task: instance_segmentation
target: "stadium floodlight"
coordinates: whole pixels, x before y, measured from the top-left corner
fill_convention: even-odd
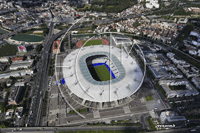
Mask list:
[[[76,81],[75,84],[76,86],[78,83],[78,81]]]
[[[101,90],[103,91],[99,94],[102,95],[104,91],[105,90]]]
[[[115,88],[117,89],[113,92],[116,94],[117,94],[118,88]]]
[[[70,76],[72,77],[74,73],[73,72]]]
[[[89,86],[86,90],[87,93],[90,88]]]
[[[130,90],[130,84],[128,84],[126,88]]]
[[[134,80],[134,81],[139,82],[135,77]]]

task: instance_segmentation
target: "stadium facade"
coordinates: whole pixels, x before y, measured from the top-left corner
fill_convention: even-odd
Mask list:
[[[64,59],[63,64],[62,70],[63,74],[63,79],[65,79],[65,84],[66,88],[72,97],[78,103],[87,107],[102,109],[104,108],[115,107],[123,105],[133,100],[132,95],[137,91],[138,91],[142,84],[143,80],[143,72],[137,63],[135,59],[130,56],[122,49],[113,46],[103,45],[97,45],[93,46],[89,46],[80,48],[73,51]],[[105,67],[103,70],[99,71],[98,75],[94,75],[94,71],[98,67],[104,65]],[[107,70],[111,78],[104,80],[96,79],[100,77],[99,76],[104,78]]]

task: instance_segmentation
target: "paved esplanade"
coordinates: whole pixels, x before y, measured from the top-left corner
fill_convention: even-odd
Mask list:
[[[127,53],[123,50],[115,47],[102,45],[98,45],[94,46],[90,46],[75,50],[71,53],[64,59],[63,66],[63,76],[65,79],[66,83],[65,83],[72,93],[81,98],[84,100],[87,100],[95,102],[107,102],[114,101],[125,98],[130,96],[137,91],[140,87],[143,76],[143,72],[141,70],[139,66],[136,62],[131,56],[127,56]],[[86,61],[87,57],[93,56],[94,55],[104,55],[112,61],[118,70],[119,74],[116,78],[109,81],[95,81],[90,74],[89,70],[87,67]]]

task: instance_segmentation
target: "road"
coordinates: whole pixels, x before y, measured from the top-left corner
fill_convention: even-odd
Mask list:
[[[48,81],[48,73],[49,63],[51,56],[51,48],[50,50],[52,43],[53,45],[53,41],[66,32],[69,29],[66,29],[52,36],[54,25],[54,24],[55,23],[51,22],[49,30],[49,33],[46,38],[44,42],[43,47],[44,47],[41,53],[42,62],[40,67],[41,69],[41,76],[39,82],[40,80],[40,85],[37,92],[37,97],[38,95],[36,102],[33,114],[33,120],[34,126],[39,126],[41,121],[42,105],[42,100],[44,97],[45,92],[47,91]],[[72,30],[77,28],[80,26],[76,26],[75,24],[75,26],[70,29]]]
[[[45,40],[44,44],[44,48],[41,54],[42,58],[42,68],[43,68],[41,72],[42,76],[40,77],[42,77],[40,81],[40,85],[37,96],[38,96],[37,102],[36,103],[36,107],[34,112],[35,116],[35,126],[39,126],[40,122],[41,115],[42,109],[42,103],[44,102],[42,102],[45,92],[47,89],[48,79],[47,81],[48,77],[49,60],[51,57],[51,51],[50,49],[52,44],[54,40],[49,39],[53,36],[52,35],[54,27],[54,23],[52,23],[54,22],[50,23],[49,32]]]
[[[140,128],[141,127],[127,126],[87,126],[83,127],[79,126],[80,127],[55,127],[57,128],[49,127],[43,127],[45,128],[38,127],[34,127],[18,128],[3,128],[2,127],[1,132],[16,132],[14,131],[21,132],[43,132],[54,131],[52,132],[59,131],[89,131],[106,130],[139,130]],[[181,129],[173,129],[167,130],[155,131],[152,133],[181,133],[179,132],[184,133],[190,133],[192,129],[195,129],[193,128],[185,128]],[[194,133],[200,132],[200,128],[196,128],[196,132]],[[19,130],[22,129],[21,131]]]
[[[78,126],[80,127],[59,127],[55,128],[51,127],[39,128],[41,127],[35,127],[23,128],[23,132],[32,132],[36,131],[39,132],[54,131],[83,131],[98,130],[133,130],[140,129],[140,127],[128,126],[90,126],[82,127]],[[16,129],[17,128],[5,128],[0,130],[3,132],[7,132],[18,131],[19,133],[20,128]]]

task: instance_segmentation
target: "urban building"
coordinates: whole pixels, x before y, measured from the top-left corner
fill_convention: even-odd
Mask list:
[[[155,65],[149,65],[148,67],[151,72],[156,79],[163,78],[167,78],[169,75],[166,71],[163,66]]]
[[[52,49],[53,49],[53,53],[56,54],[56,53],[60,53],[61,41],[59,40],[55,41],[54,41]]]
[[[17,107],[15,111],[15,115],[16,115],[18,119],[21,119],[21,117],[23,113],[23,107]]]
[[[19,100],[19,97],[21,93],[21,90],[24,88],[22,86],[18,86],[16,87],[11,87],[11,89],[8,99],[8,104],[11,105],[17,105]]]
[[[172,127],[177,127],[175,128],[185,126],[186,122],[186,118],[183,116],[179,116],[178,113],[177,113],[174,111],[162,111],[160,115],[160,120],[161,124],[170,125],[172,125]]]
[[[13,62],[19,61],[23,61],[23,57],[12,57],[11,60]]]
[[[181,97],[184,96],[199,95],[199,92],[192,86],[190,82],[185,79],[178,79],[174,80],[161,80],[160,79],[159,84],[163,89],[166,93],[167,98]]]
[[[21,53],[26,53],[27,52],[26,47],[21,45],[22,46],[18,46],[18,52]]]
[[[146,56],[147,62],[147,63],[161,65],[169,65],[170,63],[170,61],[166,58],[165,58],[163,54],[159,53],[148,53],[144,56]]]
[[[119,36],[112,36],[112,38],[113,42],[117,45],[115,46],[128,45],[132,45],[132,41],[127,37],[121,36],[123,37]]]
[[[0,62],[8,62],[10,60],[6,57],[1,57],[0,60]]]
[[[23,70],[13,71],[9,73],[0,74],[0,79],[6,79],[11,77],[9,76],[15,77],[19,77],[27,75],[32,75],[33,74],[33,70],[27,69],[29,70]]]
[[[194,76],[196,77],[192,77],[191,81],[193,82],[196,87],[196,88],[200,89],[200,77],[198,76]]]
[[[25,61],[17,61],[13,62],[11,66],[10,65],[10,70],[16,70],[20,68],[26,69],[32,66],[33,62],[33,60],[29,60]]]
[[[8,109],[5,115],[5,119],[9,119],[12,118],[14,111],[13,109]]]

